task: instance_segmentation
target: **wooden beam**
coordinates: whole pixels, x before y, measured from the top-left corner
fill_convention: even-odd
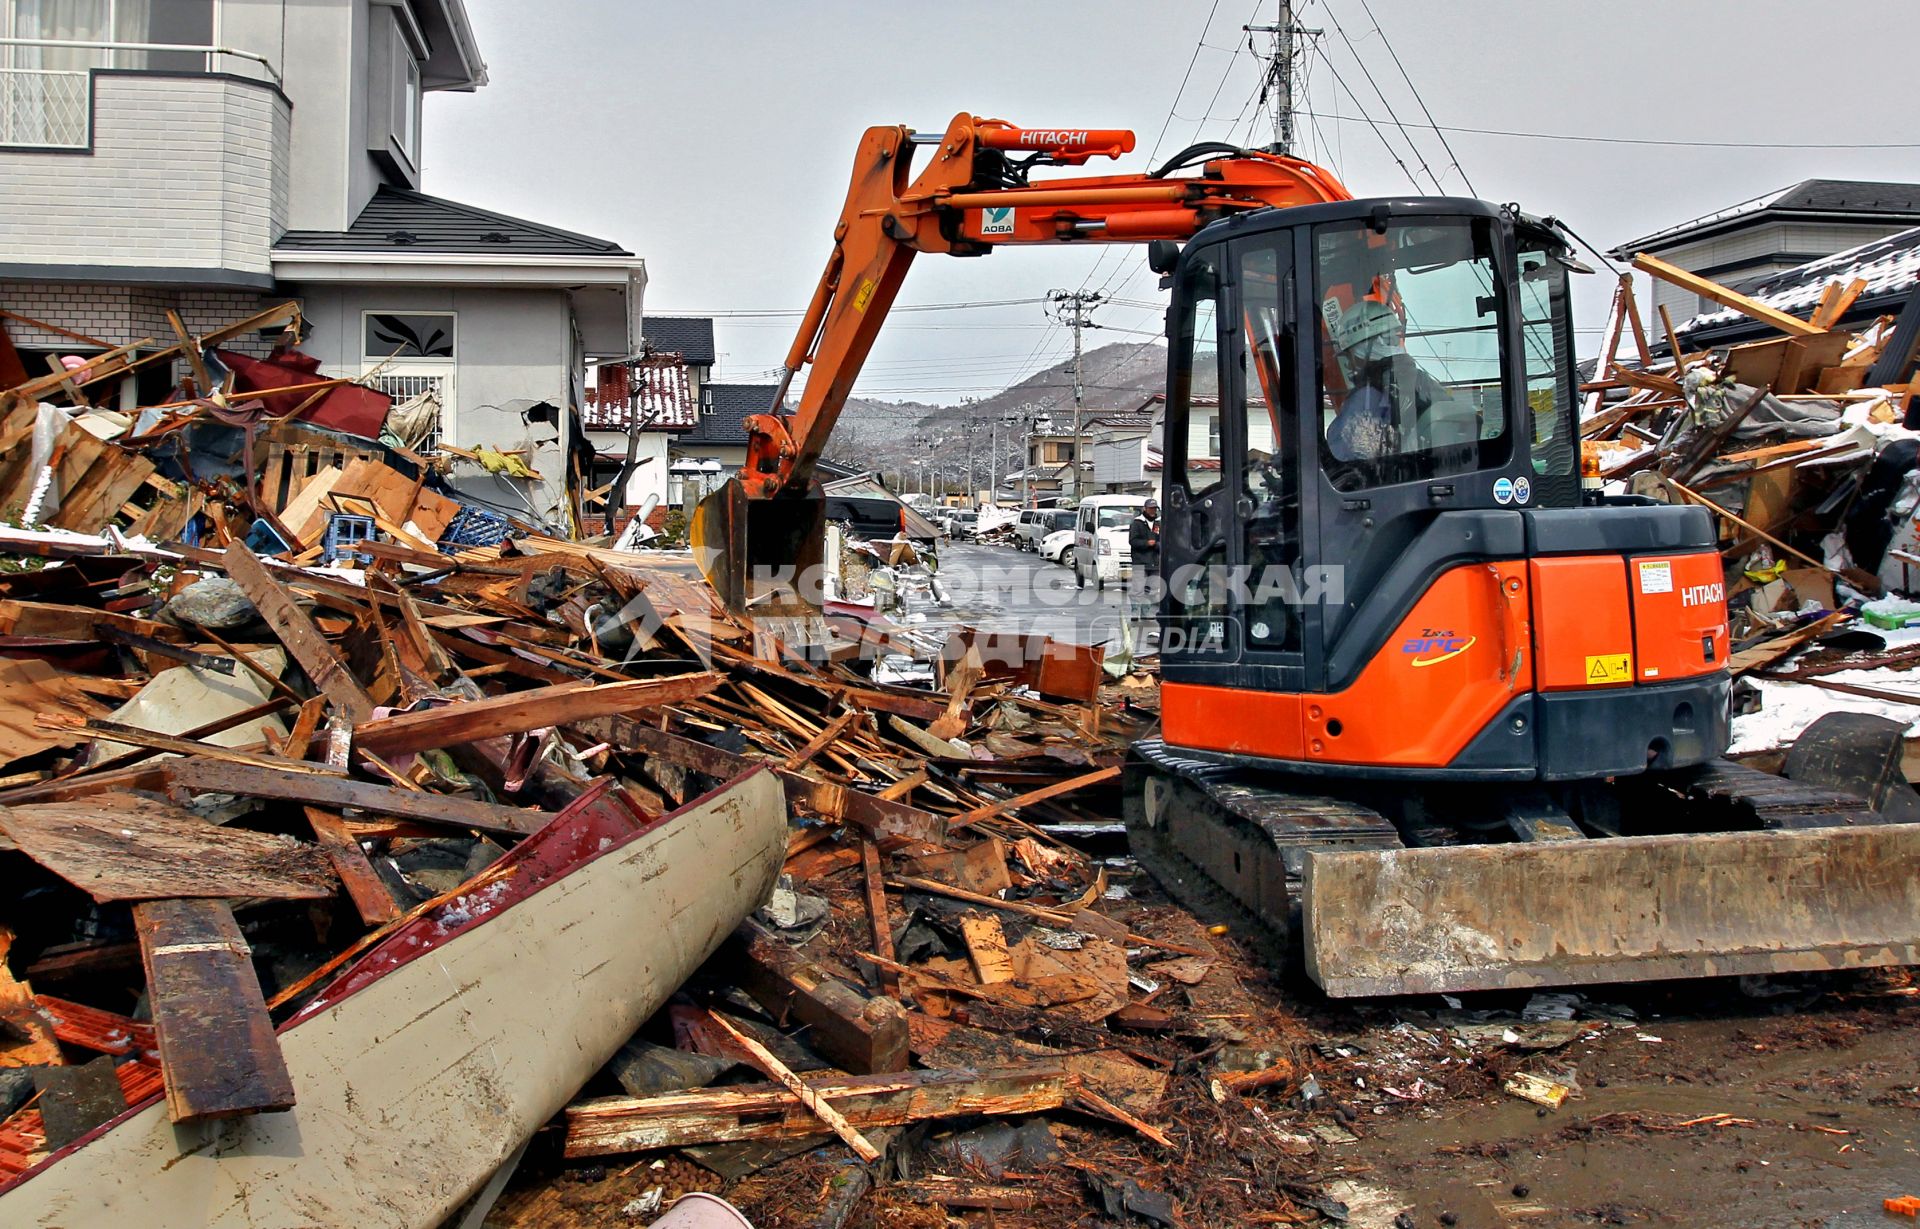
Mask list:
[[[1827,331],[1806,321],[1765,305],[1718,283],[1678,267],[1646,253],[1639,253],[1633,259],[1634,267],[1688,291],[1772,326],[1792,336],[1815,336]]]
[[[225,564],[229,577],[240,587],[316,687],[328,696],[330,702],[357,726],[369,721],[375,704],[308,615],[295,602],[289,590],[270,574],[265,565],[241,542],[235,541],[225,550]]]
[[[178,1124],[290,1109],[296,1095],[245,942],[226,902],[217,900],[161,900],[135,904],[132,915],[141,949],[170,1118]]]
[[[799,1139],[826,1135],[819,1122],[797,1105],[785,1087],[772,1083],[696,1091],[649,1098],[598,1098],[577,1103],[565,1109],[565,1156],[572,1158],[633,1152],[717,1142]],[[988,1117],[1042,1113],[1068,1105],[1080,1084],[1063,1065],[1049,1062],[1020,1068],[939,1070],[868,1076],[823,1076],[806,1081],[808,1088],[833,1102],[851,1126],[864,1130],[937,1119],[977,1115]]]
[[[1677,379],[1681,373],[1683,355],[1670,312],[1665,304],[1660,304],[1657,309],[1661,321],[1674,366],[1674,374]]]
[[[820,780],[793,772],[779,771],[789,804],[828,818],[853,825],[873,837],[898,836],[939,845],[946,839],[947,827],[943,817],[903,803],[887,800],[836,783]],[[573,727],[595,742],[608,742],[720,780],[730,779],[766,762],[655,729],[628,717],[602,717],[574,723]]]
[[[844,1070],[862,1074],[905,1070],[908,1064],[908,1029],[904,1010],[891,998],[871,997],[830,973],[750,919],[734,933],[739,959],[731,971],[740,986],[777,1019],[793,1019],[809,1027],[809,1046]]]
[[[1843,288],[1836,282],[1830,283],[1823,294],[1820,306],[1813,315],[1812,322],[1816,327],[1831,330],[1851,307],[1868,285],[1865,279],[1855,278]]]
[[[987,819],[1065,794],[1106,782],[1120,776],[1122,769],[1117,766],[1100,769],[1026,792],[1014,797],[980,806],[952,818],[947,822],[950,833]]]
[[[605,684],[569,683],[383,717],[357,726],[354,741],[357,749],[388,757],[607,716],[623,714],[697,698],[711,692],[722,681],[718,674],[702,672]]]
[[[187,788],[300,802],[325,807],[350,807],[413,820],[506,835],[528,835],[544,826],[553,817],[549,813],[424,792],[417,793],[371,783],[330,777],[292,776],[267,769],[200,758],[188,758],[168,766],[174,784]]]
[[[860,840],[864,892],[869,914],[875,952],[890,961],[895,957],[891,923],[887,905],[879,849],[873,841],[864,838]],[[880,979],[882,987],[887,993],[897,997],[898,977],[890,972],[883,972]]]
[[[750,1064],[770,1076],[783,1086],[811,1113],[830,1128],[861,1160],[870,1164],[880,1159],[882,1153],[832,1105],[827,1098],[805,1082],[764,1046],[732,1025],[722,1014],[709,1013],[712,1020]]]

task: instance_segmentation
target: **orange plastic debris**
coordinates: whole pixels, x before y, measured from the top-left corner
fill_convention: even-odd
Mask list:
[[[1884,1209],[1888,1212],[1914,1217],[1920,1217],[1920,1197],[1911,1196],[1884,1199]]]

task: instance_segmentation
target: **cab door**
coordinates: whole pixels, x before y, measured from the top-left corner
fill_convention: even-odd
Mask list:
[[[1169,325],[1169,382],[1164,414],[1160,426],[1162,533],[1161,568],[1161,671],[1166,682],[1229,685],[1243,644],[1231,599],[1230,557],[1235,510],[1224,464],[1226,443],[1221,398],[1226,352],[1235,334],[1227,301],[1228,248],[1224,243],[1191,246],[1182,257]]]

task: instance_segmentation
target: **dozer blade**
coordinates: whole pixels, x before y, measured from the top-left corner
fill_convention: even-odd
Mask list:
[[[1920,963],[1920,824],[1830,828],[1306,854],[1301,891],[1307,973],[1331,996],[1344,997],[1842,969]]]
[[[698,503],[689,530],[694,560],[729,611],[744,616],[804,616],[818,613],[819,567],[822,560],[826,520],[825,498],[815,484],[804,494],[750,500],[738,478],[732,478]]]

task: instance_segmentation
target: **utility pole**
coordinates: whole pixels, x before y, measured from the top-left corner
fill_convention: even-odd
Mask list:
[[[1297,52],[1297,41],[1318,37],[1323,31],[1294,25],[1292,0],[1277,0],[1278,18],[1273,24],[1251,24],[1243,27],[1250,35],[1264,33],[1272,36],[1265,81],[1262,86],[1261,103],[1272,108],[1274,136],[1274,151],[1292,157],[1294,144],[1294,63]]]
[[[1082,373],[1082,329],[1099,327],[1090,320],[1090,311],[1106,297],[1096,291],[1054,289],[1048,293],[1049,312],[1055,319],[1067,324],[1073,331],[1072,387],[1074,402],[1073,426],[1070,450],[1070,471],[1073,496],[1078,499],[1082,492],[1082,478],[1081,463],[1083,439],[1084,385]]]

